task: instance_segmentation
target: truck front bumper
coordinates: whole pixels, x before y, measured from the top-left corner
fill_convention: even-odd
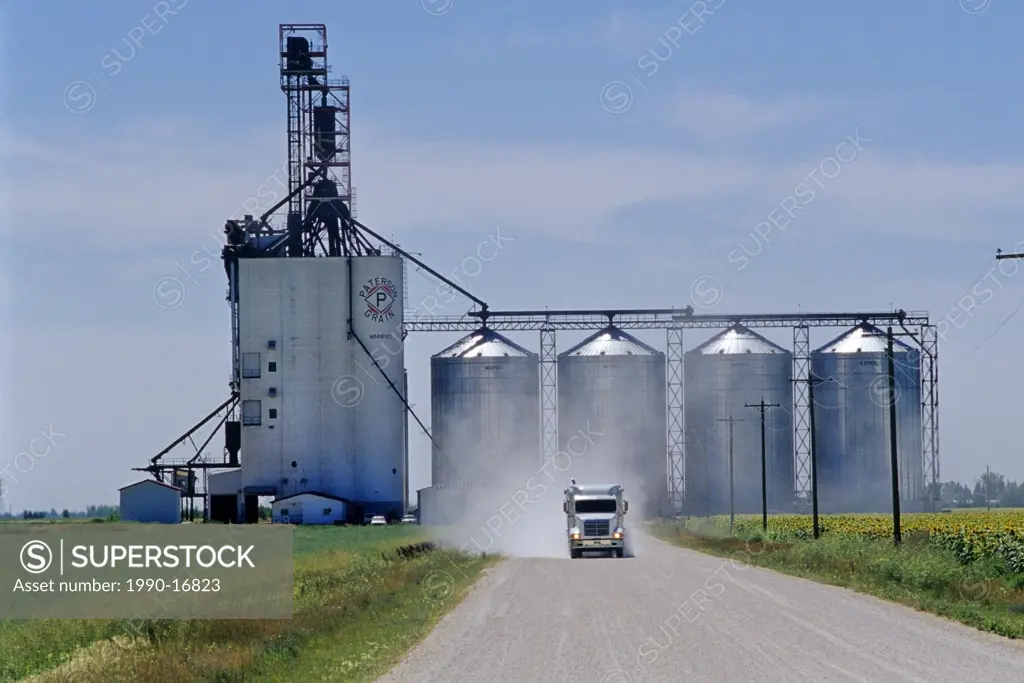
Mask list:
[[[570,539],[569,544],[570,549],[575,550],[579,549],[586,550],[599,550],[617,548],[624,548],[624,539],[616,539],[609,537],[587,537],[578,539]]]

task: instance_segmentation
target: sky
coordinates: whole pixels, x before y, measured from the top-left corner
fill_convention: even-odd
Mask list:
[[[923,310],[940,325],[941,478],[972,482],[985,467],[1024,480],[1017,433],[1024,368],[1018,361],[1024,325],[1024,264],[994,260],[996,249],[1024,250],[1024,139],[1018,134],[1020,39],[1024,7],[1004,0],[740,3],[735,0],[558,3],[433,0],[304,2],[297,8],[238,0],[106,0],[100,13],[94,3],[11,1],[0,12],[3,60],[0,138],[4,301],[7,307],[0,476],[10,508],[72,508],[117,501],[117,489],[144,476],[133,471],[229,396],[230,331],[220,250],[224,220],[241,214],[281,178],[286,154],[285,101],[278,84],[278,23],[326,23],[332,75],[351,78],[353,174],[359,220],[447,273],[461,272],[468,289],[495,308],[684,307],[725,314],[812,311]],[[406,356],[413,407],[429,422],[429,357],[460,335],[423,332],[409,337]],[[413,489],[429,484],[429,441],[413,433],[410,472]],[[480,243],[501,234],[505,247],[479,271],[464,272]],[[437,284],[410,268],[410,302],[431,295]],[[174,276],[185,286],[175,302],[162,298],[158,284]],[[437,314],[462,315],[471,302],[456,299]],[[842,330],[812,330],[812,346],[823,344]],[[792,333],[785,329],[766,335],[789,347]],[[509,336],[536,351],[536,334]],[[583,336],[561,333],[557,342],[563,350]],[[693,331],[684,340],[690,349],[710,335]],[[663,347],[663,332],[637,335]]]

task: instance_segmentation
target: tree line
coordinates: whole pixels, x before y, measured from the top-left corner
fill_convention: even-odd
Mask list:
[[[83,519],[98,518],[109,519],[118,515],[119,507],[110,505],[90,505],[83,511],[72,511],[66,508],[59,512],[53,507],[49,511],[41,510],[24,510],[18,514],[0,512],[0,519],[12,519],[19,518],[24,520],[39,519]]]
[[[999,472],[988,471],[977,477],[971,487],[955,480],[941,483],[940,499],[944,505],[951,507],[1024,507],[1024,482],[1019,482],[1009,479]]]

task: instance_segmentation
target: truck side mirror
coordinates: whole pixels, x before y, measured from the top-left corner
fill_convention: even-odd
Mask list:
[[[563,502],[563,512],[567,514],[568,514],[568,507],[567,502]]]
[[[628,512],[628,501],[623,501],[623,513]]]

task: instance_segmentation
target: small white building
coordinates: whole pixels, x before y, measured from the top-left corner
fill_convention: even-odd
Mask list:
[[[272,521],[276,523],[297,524],[332,524],[336,521],[345,521],[349,501],[339,497],[319,492],[310,491],[293,494],[275,499],[272,504]]]
[[[182,492],[180,488],[163,483],[153,479],[146,479],[119,489],[120,497],[120,520],[128,522],[175,524],[181,523],[181,510]]]

